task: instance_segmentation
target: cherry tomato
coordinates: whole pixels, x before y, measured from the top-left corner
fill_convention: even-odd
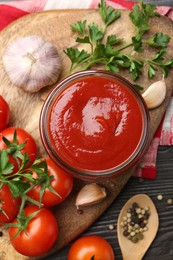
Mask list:
[[[71,192],[73,187],[73,177],[69,174],[57,166],[50,158],[46,158],[46,160],[48,168],[48,172],[49,176],[53,176],[54,177],[51,181],[51,186],[60,196],[60,197],[47,188],[45,189],[44,194],[42,200],[43,205],[46,207],[50,207],[60,203],[66,199]],[[38,185],[32,189],[27,195],[28,195],[35,200],[40,201],[40,185]],[[35,178],[37,178],[37,175],[34,171],[33,176]]]
[[[92,256],[94,256],[94,260],[101,260],[99,259],[106,260],[115,260],[113,250],[109,243],[103,238],[99,236],[94,235],[92,236],[87,236],[80,238],[74,242],[69,251],[68,256],[68,260],[90,260]]]
[[[19,198],[14,198],[13,199],[12,194],[8,186],[7,185],[3,185],[3,186],[0,190],[0,225],[2,224],[11,222],[16,216],[19,210],[20,205],[21,201],[21,199]]]
[[[25,142],[27,143],[21,151],[22,155],[23,154],[26,152],[29,157],[30,163],[34,162],[37,156],[37,148],[36,143],[32,136],[27,132],[23,129],[19,128],[10,127],[5,129],[0,133],[0,150],[4,149],[8,148],[7,147],[2,138],[3,136],[11,142],[13,141],[13,139],[15,131],[16,131],[17,137],[17,141],[20,145],[21,144]],[[14,165],[14,169],[13,172],[16,172],[18,169],[18,165],[16,160],[10,154],[9,157],[9,162],[13,164]]]
[[[0,94],[0,130],[1,132],[4,128],[5,129],[9,122],[10,116],[10,111],[9,106],[3,97]]]
[[[29,206],[24,209],[24,211],[27,217],[39,210],[41,211],[35,215],[29,222],[25,232],[24,230],[15,237],[14,237],[17,231],[18,233],[18,228],[16,227],[10,227],[9,230],[9,236],[11,240],[11,242],[14,248],[20,253],[27,256],[39,256],[49,251],[49,250],[53,245],[57,239],[58,237],[58,226],[56,218],[50,210],[43,208],[40,209],[36,206]],[[13,223],[17,223],[17,219],[14,219]]]

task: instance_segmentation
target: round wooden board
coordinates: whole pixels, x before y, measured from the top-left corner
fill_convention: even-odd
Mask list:
[[[65,10],[61,11],[49,11],[32,14],[19,19],[3,30],[0,35],[0,83],[0,93],[9,103],[11,111],[11,125],[24,128],[33,135],[38,145],[40,154],[44,154],[44,150],[41,143],[39,135],[39,117],[41,108],[45,98],[52,87],[47,88],[35,94],[30,94],[25,92],[11,84],[3,66],[2,58],[6,48],[11,42],[17,38],[32,35],[38,35],[42,37],[47,41],[51,42],[57,48],[62,64],[62,69],[61,78],[65,78],[66,71],[70,64],[68,59],[63,52],[64,49],[71,46],[76,46],[74,34],[70,28],[70,24],[77,21],[86,19],[89,22],[95,22],[102,25],[100,17],[96,10]],[[105,200],[94,206],[86,207],[83,214],[79,215],[74,205],[76,195],[79,190],[84,184],[84,182],[76,179],[74,183],[74,188],[67,200],[53,209],[59,224],[59,237],[55,245],[49,253],[50,254],[56,251],[66,245],[80,234],[92,224],[109,206],[123,188],[131,176],[134,168],[129,171],[111,180],[106,180],[101,183],[107,188],[108,195]],[[110,26],[109,30],[109,34],[115,34],[119,37],[128,41],[134,33],[134,28],[129,19],[129,11],[122,11],[122,15],[120,19]],[[166,80],[167,88],[167,95],[163,104],[158,108],[150,111],[151,121],[151,139],[160,122],[169,102],[172,90],[172,83],[173,71]],[[6,230],[3,237],[0,240],[0,260],[19,260],[30,259],[17,253],[10,244],[8,236],[8,231]],[[173,39],[173,23],[166,18],[154,18],[151,22],[151,29],[150,34],[159,31],[170,35]],[[162,76],[160,72],[152,81],[147,79],[147,73],[146,71],[138,83],[146,88],[154,81],[160,80]],[[169,48],[168,55],[173,56],[173,41],[171,40]],[[123,76],[132,81],[127,72],[123,72]],[[151,54],[148,48],[146,55]]]

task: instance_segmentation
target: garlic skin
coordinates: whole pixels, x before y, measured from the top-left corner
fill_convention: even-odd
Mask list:
[[[22,88],[26,91],[33,93],[38,91],[42,88],[55,83],[59,77],[61,65],[59,57],[56,49],[51,43],[47,42],[42,38],[36,35],[32,35],[27,37],[19,38],[13,41],[7,48],[5,52],[3,57],[3,61],[4,67],[9,77],[11,82],[18,87]]]
[[[148,108],[151,109],[155,108],[161,105],[164,100],[166,96],[166,85],[164,79],[159,81],[158,81],[150,85],[149,87],[142,95],[146,103]]]
[[[95,183],[91,183],[86,185],[79,191],[79,192],[76,198],[76,200],[75,204],[77,207],[78,208],[80,206],[86,206],[95,204],[101,201],[107,196],[106,189],[103,187],[102,187]]]

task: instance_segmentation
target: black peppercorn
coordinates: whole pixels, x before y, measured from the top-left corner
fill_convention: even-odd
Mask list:
[[[126,230],[125,231],[124,229],[123,234],[126,238],[129,234],[130,233]]]

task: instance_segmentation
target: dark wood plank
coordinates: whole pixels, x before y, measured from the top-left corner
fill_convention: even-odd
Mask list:
[[[121,254],[118,243],[116,231],[116,226],[119,212],[126,201],[132,196],[140,193],[144,193],[150,196],[153,200],[157,208],[159,216],[160,222],[159,230],[156,238],[146,254],[143,260],[151,260],[155,259],[160,260],[169,260],[173,259],[173,205],[167,205],[166,200],[173,197],[173,147],[160,146],[158,151],[157,162],[158,171],[156,180],[147,180],[145,179],[142,183],[137,177],[132,177],[128,183],[120,194],[106,212],[100,217],[96,223],[87,230],[83,235],[99,235],[103,237],[109,241],[113,248],[115,255],[116,260],[122,260]],[[45,260],[56,260],[54,259],[63,260],[67,260],[68,251],[71,245],[71,244],[62,250],[53,255],[48,258],[45,258]],[[158,201],[157,197],[158,193],[163,195],[163,201]],[[109,230],[108,225],[112,224],[115,226],[115,230]]]

